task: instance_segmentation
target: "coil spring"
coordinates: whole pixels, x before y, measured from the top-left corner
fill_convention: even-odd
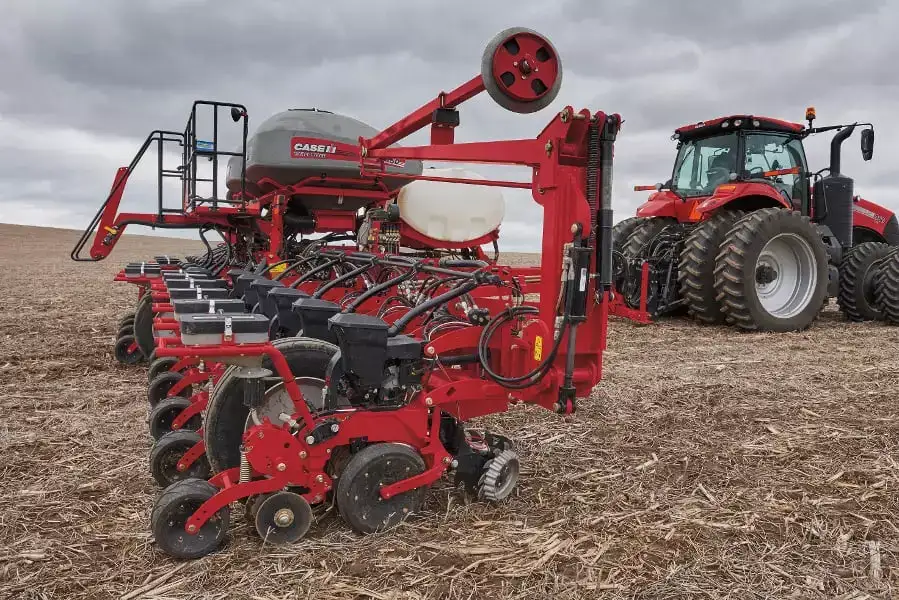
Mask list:
[[[599,209],[598,186],[598,177],[600,153],[600,146],[599,125],[595,120],[590,123],[588,131],[588,148],[586,182],[586,197],[590,210],[591,223],[588,244],[591,248],[595,246],[595,239],[598,222],[597,216]]]
[[[251,475],[251,468],[249,462],[247,458],[247,453],[245,449],[241,446],[240,454],[239,483],[246,483],[250,481]]]

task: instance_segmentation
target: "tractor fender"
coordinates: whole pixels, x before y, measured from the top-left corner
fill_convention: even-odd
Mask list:
[[[857,197],[853,203],[853,227],[855,231],[863,230],[865,235],[860,236],[869,239],[857,241],[882,241],[892,245],[899,245],[899,223],[894,212],[879,204]]]
[[[779,207],[794,209],[792,203],[772,185],[758,182],[736,182],[719,185],[714,193],[694,207],[693,214],[700,220],[710,213],[726,206],[733,209],[748,211],[762,208]]]
[[[669,217],[678,218],[677,210],[678,196],[667,190],[653,192],[649,197],[646,202],[639,206],[636,212],[636,217]]]

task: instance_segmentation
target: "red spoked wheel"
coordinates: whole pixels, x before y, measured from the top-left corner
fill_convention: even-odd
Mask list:
[[[562,65],[556,49],[544,36],[531,29],[516,27],[499,32],[488,44],[482,57],[481,73],[485,89],[497,104],[515,113],[533,113],[546,107],[556,98],[562,82]]]

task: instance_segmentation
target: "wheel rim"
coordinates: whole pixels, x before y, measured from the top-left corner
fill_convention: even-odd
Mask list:
[[[775,236],[768,241],[762,250],[756,263],[755,272],[755,287],[757,296],[763,309],[773,316],[779,318],[790,318],[798,314],[808,306],[814,294],[818,282],[817,265],[812,246],[798,234],[784,233]]]
[[[268,417],[271,422],[277,426],[283,425],[284,421],[280,417],[281,413],[292,414],[296,411],[293,402],[284,386],[283,381],[266,390],[263,405],[257,410],[251,410],[247,418],[245,430],[252,426],[262,424],[264,418]],[[301,394],[311,408],[319,410],[323,408],[322,395],[325,385],[324,380],[313,377],[296,377],[295,381],[300,390]]]

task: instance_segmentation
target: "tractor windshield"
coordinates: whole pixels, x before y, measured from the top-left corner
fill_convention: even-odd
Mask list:
[[[712,194],[717,186],[728,181],[731,175],[737,171],[737,144],[738,140],[736,132],[704,138],[684,141],[679,149],[672,179],[672,188],[680,197],[694,197]]]

